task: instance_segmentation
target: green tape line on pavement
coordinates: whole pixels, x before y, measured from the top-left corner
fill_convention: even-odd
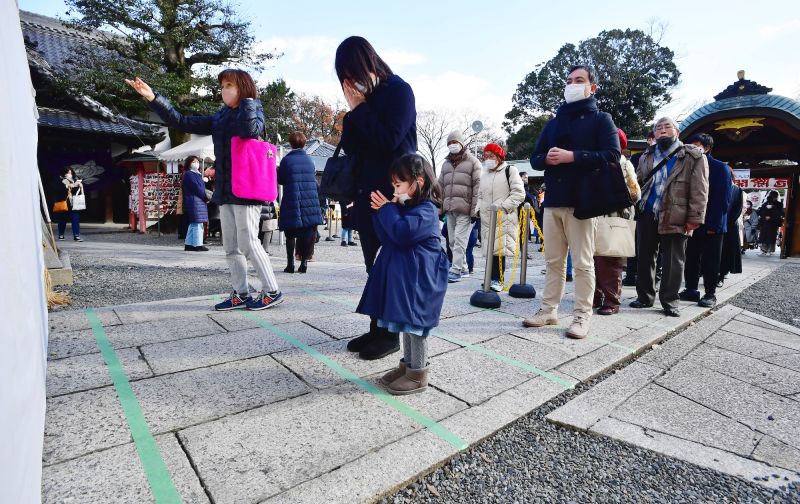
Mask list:
[[[242,314],[327,366],[342,378],[355,384],[371,394],[386,404],[395,409],[413,421],[427,428],[433,433],[459,450],[467,449],[468,445],[465,441],[437,422],[414,409],[397,400],[389,394],[373,384],[363,379],[311,346],[300,341],[285,331],[250,313],[246,312]]]
[[[481,354],[543,377],[568,389],[574,388],[575,384],[563,379],[558,376],[525,363],[481,347],[445,334],[437,330],[433,330],[430,335],[440,338]],[[335,302],[347,305],[346,302],[333,299]],[[303,291],[312,295],[318,295],[310,291]]]
[[[464,347],[523,370],[536,374],[545,378],[568,389],[574,388],[575,384],[556,375],[540,369],[533,366],[479,346],[433,330],[431,334],[437,337]]]
[[[105,361],[133,438],[134,443],[156,504],[178,504],[182,502],[173,482],[166,464],[161,456],[158,446],[151,433],[138,401],[125,374],[101,322],[93,309],[87,309],[85,313],[89,321],[98,346]]]

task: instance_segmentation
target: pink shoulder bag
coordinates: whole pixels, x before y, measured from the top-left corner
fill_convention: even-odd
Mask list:
[[[265,201],[275,201],[278,195],[277,178],[277,150],[275,145],[256,139],[234,136],[231,141],[231,172],[232,192],[237,198]]]

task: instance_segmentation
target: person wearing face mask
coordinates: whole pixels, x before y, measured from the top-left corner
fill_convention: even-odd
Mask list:
[[[389,171],[393,161],[406,154],[416,153],[417,149],[415,97],[412,88],[383,61],[369,42],[362,37],[354,36],[344,40],[336,50],[335,69],[350,111],[344,116],[340,145],[347,155],[355,158],[355,178],[356,192],[351,213],[351,227],[358,232],[367,273],[371,272],[381,241],[375,229],[373,218],[376,212],[371,206],[370,193],[377,191],[387,195],[393,193]],[[400,350],[398,333],[377,325],[377,319],[371,318],[370,331],[348,342],[347,348],[367,360],[378,359]]]
[[[625,277],[623,278],[622,285],[635,287],[636,283],[637,258],[638,252],[638,243],[636,246],[636,255],[632,257],[627,258]],[[635,170],[644,151],[631,155],[630,162]],[[646,138],[647,145],[650,146],[655,144],[655,133],[650,129],[647,133]],[[660,281],[661,271],[661,260],[659,255],[657,274],[657,281]],[[638,206],[635,209],[635,213],[634,220],[638,220],[639,215]],[[638,232],[638,225],[637,227],[637,234]]]
[[[405,395],[425,391],[428,384],[428,338],[432,329],[438,325],[441,310],[448,285],[447,277],[450,263],[441,245],[437,206],[441,203],[441,191],[429,163],[416,153],[401,157],[392,164],[390,173],[394,196],[390,201],[379,191],[371,192],[371,207],[377,212],[374,218],[376,229],[382,240],[382,246],[369,276],[356,311],[377,320],[379,327],[402,334],[404,355],[397,367],[379,379],[391,395]]]
[[[759,218],[758,214],[753,207],[752,201],[748,200],[745,203],[745,208],[743,216],[743,221],[744,233],[743,238],[744,245],[741,253],[744,254],[746,250],[754,248],[758,240],[758,232]]]
[[[545,248],[546,274],[541,307],[537,313],[523,322],[527,328],[558,324],[558,308],[565,290],[565,269],[568,252],[571,252],[574,267],[575,289],[575,304],[572,321],[565,335],[574,338],[588,337],[595,288],[594,247],[596,219],[577,219],[573,214],[577,201],[577,189],[582,178],[593,168],[605,169],[609,164],[620,161],[620,149],[618,131],[609,114],[599,110],[594,94],[598,90],[594,69],[585,65],[575,65],[569,72],[564,93],[565,103],[560,106],[555,117],[547,123],[538,140],[530,161],[534,170],[544,170],[547,189],[544,204],[543,228]]]
[[[147,101],[150,108],[170,127],[189,133],[212,136],[215,156],[215,189],[212,199],[219,207],[223,245],[232,280],[233,290],[229,298],[213,307],[218,311],[227,311],[235,309],[262,310],[281,304],[283,299],[268,256],[258,240],[258,230],[262,201],[245,199],[235,196],[232,189],[231,143],[234,136],[242,138],[257,138],[264,133],[263,106],[257,96],[257,88],[251,76],[243,70],[227,69],[218,74],[223,106],[213,115],[186,116],[177,111],[163,95],[155,93],[148,84],[138,78],[125,81]],[[254,297],[250,295],[247,274],[247,260],[252,263],[261,282],[261,291]]]
[[[713,138],[706,134],[694,134],[685,141],[697,147],[705,154],[708,165],[709,183],[708,202],[706,208],[705,221],[687,241],[686,252],[686,262],[684,272],[685,288],[679,295],[680,300],[695,302],[702,307],[710,308],[716,305],[716,290],[719,279],[724,239],[728,229],[728,212],[733,196],[733,179],[730,167],[710,154],[713,147]],[[699,280],[702,270],[704,294],[701,299],[699,288]]]
[[[758,210],[760,228],[759,237],[759,242],[761,251],[760,255],[771,255],[775,252],[778,235],[778,230],[783,223],[783,206],[780,201],[778,192],[773,190],[769,192],[766,200]]]
[[[183,204],[184,215],[187,225],[187,230],[185,238],[185,251],[208,251],[207,247],[203,246],[204,223],[208,221],[208,212],[205,186],[200,173],[200,159],[195,156],[189,156],[183,164],[188,169],[184,174],[182,182]]]
[[[443,192],[443,199],[442,210],[446,217],[448,244],[452,252],[452,263],[448,277],[449,282],[458,282],[468,270],[468,265],[466,259],[466,249],[473,221],[476,217],[481,173],[481,162],[466,149],[464,135],[458,130],[451,132],[447,138],[447,146],[449,153],[444,162],[438,179]]]
[[[638,224],[638,246],[637,299],[629,305],[634,308],[645,308],[653,306],[655,298],[655,273],[657,252],[661,249],[663,271],[658,293],[664,313],[668,316],[676,317],[680,316],[678,300],[686,256],[686,242],[695,230],[705,222],[709,188],[709,172],[707,159],[703,150],[694,145],[682,143],[679,139],[679,129],[672,118],[663,117],[654,124],[656,145],[648,147],[638,164],[637,175],[642,192],[642,198],[639,203],[641,214]]]
[[[498,292],[503,288],[500,282],[500,254],[504,257],[502,265],[503,271],[509,260],[513,260],[518,231],[519,217],[517,211],[525,196],[522,180],[516,167],[511,166],[505,163],[505,152],[499,144],[489,143],[484,149],[483,174],[480,181],[478,206],[481,222],[482,247],[485,254],[492,254],[491,289]],[[497,205],[502,211],[502,233],[495,232],[495,244],[488,243],[488,234],[491,227],[491,205]]]

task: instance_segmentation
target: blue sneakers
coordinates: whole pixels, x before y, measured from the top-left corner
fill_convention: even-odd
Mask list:
[[[257,311],[267,309],[279,304],[283,301],[283,297],[280,291],[269,293],[261,292],[256,298],[252,298],[247,303],[247,309],[251,311]]]
[[[249,303],[253,301],[252,297],[249,296],[245,297],[240,296],[236,291],[231,293],[229,298],[222,302],[218,304],[214,307],[216,311],[227,311],[244,308],[248,307]]]
[[[462,277],[462,275],[458,273],[449,272],[448,275],[448,281],[449,283],[453,283],[461,281]]]

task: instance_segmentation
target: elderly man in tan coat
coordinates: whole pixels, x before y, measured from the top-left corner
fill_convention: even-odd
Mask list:
[[[450,153],[445,160],[440,173],[439,180],[443,195],[443,201],[442,208],[446,218],[448,237],[448,242],[453,254],[452,263],[448,277],[449,282],[458,282],[467,271],[466,256],[466,248],[472,225],[472,219],[476,217],[481,173],[481,162],[467,150],[462,132],[454,131],[447,136],[447,146]]]
[[[637,282],[637,299],[629,305],[634,308],[646,308],[654,305],[656,257],[661,247],[663,272],[659,290],[659,299],[666,316],[679,316],[679,292],[683,276],[687,239],[705,220],[709,184],[707,160],[702,150],[693,145],[683,144],[679,139],[678,125],[670,118],[664,117],[657,121],[654,128],[657,143],[649,147],[640,159],[637,169],[637,175],[642,193],[640,208],[642,212],[638,225],[639,243]]]

